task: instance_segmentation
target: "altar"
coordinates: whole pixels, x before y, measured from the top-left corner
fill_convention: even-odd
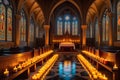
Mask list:
[[[59,49],[64,48],[71,48],[75,49],[75,44],[71,42],[61,42],[59,45]]]

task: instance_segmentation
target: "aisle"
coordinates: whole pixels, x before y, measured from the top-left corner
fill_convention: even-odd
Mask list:
[[[88,74],[87,73],[81,65],[76,58],[72,58],[71,60],[69,59],[64,59],[63,61],[63,58],[60,58],[55,64],[49,73],[46,77],[45,80],[90,80]]]

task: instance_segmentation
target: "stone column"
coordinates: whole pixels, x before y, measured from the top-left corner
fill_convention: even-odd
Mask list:
[[[27,42],[27,46],[30,46],[30,17],[28,17],[27,24],[27,30],[26,35],[27,33],[27,40],[26,38]]]
[[[16,34],[15,35],[15,46],[18,47],[20,43],[20,24],[19,26],[20,22],[19,24],[21,17],[21,15],[20,14],[16,14],[15,17],[15,22],[16,20],[15,24],[16,22],[15,28],[16,26],[15,30]]]
[[[102,25],[101,20],[98,19],[98,30],[99,28],[98,33],[98,49],[100,47],[102,38],[102,28],[101,30],[102,26],[101,28]]]
[[[44,25],[45,33],[45,46],[48,46],[49,44],[49,31],[50,25]]]
[[[82,46],[86,46],[86,33],[87,25],[83,25],[81,26],[82,28]]]

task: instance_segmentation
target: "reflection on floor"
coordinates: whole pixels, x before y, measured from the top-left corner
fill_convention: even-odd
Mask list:
[[[73,78],[74,78],[76,71],[76,67],[75,62],[67,61],[67,60],[63,62],[59,62],[59,75],[60,79],[69,80]]]
[[[90,80],[88,74],[87,73],[81,65],[76,58],[71,58],[74,60],[68,59],[63,59],[65,60],[60,59],[57,61],[51,70],[48,75],[47,75],[45,80]]]

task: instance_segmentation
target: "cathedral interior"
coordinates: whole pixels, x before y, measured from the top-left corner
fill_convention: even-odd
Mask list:
[[[0,0],[0,80],[120,80],[120,0]]]

